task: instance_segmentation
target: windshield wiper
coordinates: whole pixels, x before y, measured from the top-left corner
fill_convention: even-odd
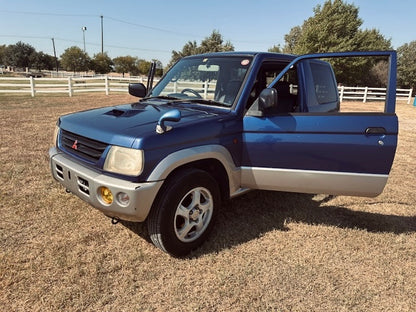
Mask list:
[[[177,97],[167,96],[149,96],[151,97],[146,97],[141,99],[141,101],[146,100],[155,99],[159,99],[174,100],[178,100],[178,98]]]
[[[231,106],[224,103],[213,100],[209,100],[201,98],[196,98],[198,99],[189,99],[185,101],[187,102],[194,103],[198,103],[212,105],[217,106],[228,107],[228,108]]]
[[[218,106],[225,107],[229,108],[231,106],[224,103],[213,100],[211,100],[200,98],[188,99],[190,98],[180,98],[169,96],[156,96],[152,97],[146,97],[141,99],[140,102],[149,100],[156,99],[168,100],[168,102],[164,104],[171,105],[177,103],[197,103],[210,105],[214,106]]]
[[[143,98],[138,102],[140,102],[147,105],[149,105],[153,107],[158,111],[160,111],[159,104],[158,104],[150,103],[152,102],[147,100],[159,99],[166,100],[170,101],[165,104],[170,104],[174,103],[179,100],[178,98],[170,96],[150,96],[152,97],[147,97]],[[145,102],[148,101],[147,103],[143,103],[144,102]]]

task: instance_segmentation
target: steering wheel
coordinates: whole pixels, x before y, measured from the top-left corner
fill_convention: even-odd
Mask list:
[[[196,97],[201,98],[203,97],[196,91],[190,88],[186,88],[182,90],[181,93],[183,94],[187,92],[189,92],[196,96]]]

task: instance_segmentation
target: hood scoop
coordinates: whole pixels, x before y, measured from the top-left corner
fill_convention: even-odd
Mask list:
[[[160,118],[158,122],[156,127],[156,131],[158,134],[162,134],[173,129],[173,127],[165,124],[166,121],[179,122],[181,119],[181,112],[177,109],[173,109],[163,114]]]
[[[144,111],[135,109],[134,110],[130,109],[126,110],[118,109],[113,109],[103,114],[105,115],[117,117],[132,117]]]

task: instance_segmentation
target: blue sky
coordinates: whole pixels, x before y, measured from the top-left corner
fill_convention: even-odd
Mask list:
[[[198,44],[214,30],[218,30],[225,40],[231,41],[237,51],[265,51],[274,45],[284,45],[284,35],[288,33],[292,27],[302,25],[305,20],[313,15],[313,8],[319,4],[323,4],[326,0],[298,0],[294,1],[268,0],[257,0],[253,1],[243,0],[177,0],[173,1],[163,0],[70,0],[0,0],[0,45],[7,45],[22,41],[31,45],[37,50],[53,55],[52,37],[54,38],[58,57],[69,47],[75,45],[83,48],[83,27],[88,28],[85,32],[86,51],[91,57],[101,51],[101,15],[103,16],[104,36],[104,49],[111,57],[130,55],[149,60],[157,58],[165,65],[169,62],[172,50],[180,50],[189,41],[196,40]],[[359,8],[359,16],[364,22],[361,29],[378,29],[386,38],[391,39],[394,48],[416,40],[416,12],[414,0],[346,0]]]

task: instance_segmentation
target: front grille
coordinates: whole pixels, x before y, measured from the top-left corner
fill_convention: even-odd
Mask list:
[[[89,161],[94,162],[98,161],[107,146],[105,143],[87,138],[61,129],[61,137],[60,135],[61,147],[63,148],[71,153]]]

